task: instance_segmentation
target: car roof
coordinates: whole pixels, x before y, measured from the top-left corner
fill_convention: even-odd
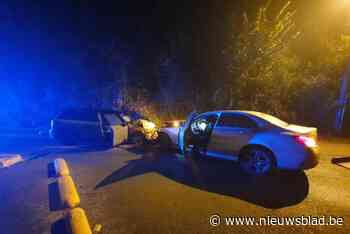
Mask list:
[[[64,108],[62,112],[88,112],[109,113],[113,113],[120,114],[120,111],[115,110],[111,109],[107,109],[91,108],[66,108],[65,110]]]
[[[216,111],[212,111],[201,113],[204,114],[214,114],[229,113],[245,114],[250,114],[255,112],[253,111],[237,110],[218,110]],[[258,113],[257,111],[256,113]]]
[[[184,122],[187,120],[179,119],[180,120],[174,119],[176,120],[167,120],[162,122],[165,123],[171,123],[176,121],[180,122]]]
[[[204,115],[207,114],[217,114],[226,113],[241,114],[249,116],[258,117],[256,118],[262,119],[274,125],[282,127],[287,125],[289,124],[282,120],[272,115],[260,112],[255,111],[239,110],[220,110],[218,111],[212,111],[203,113]]]

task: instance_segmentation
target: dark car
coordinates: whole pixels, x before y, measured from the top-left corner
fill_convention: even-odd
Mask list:
[[[64,144],[72,145],[81,144],[107,144],[111,146],[116,146],[128,140],[128,127],[124,120],[121,117],[118,112],[111,110],[81,109],[66,109],[59,114],[51,123],[50,136]]]

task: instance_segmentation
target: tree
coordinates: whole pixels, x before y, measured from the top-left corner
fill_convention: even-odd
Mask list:
[[[332,111],[336,102],[339,84],[339,76],[343,71],[350,52],[350,42],[345,23],[341,32],[338,26],[334,34],[329,26],[327,30],[319,30],[314,28],[321,18],[311,17],[298,23],[295,18],[296,13],[288,1],[278,13],[269,16],[268,12],[270,1],[266,5],[260,8],[253,20],[248,19],[248,15],[244,13],[243,30],[233,37],[225,52],[229,59],[229,69],[231,76],[226,81],[228,87],[224,91],[229,94],[231,100],[237,108],[257,110],[277,115],[288,120],[305,122],[322,127],[331,127],[333,115]]]
[[[231,76],[226,82],[229,84],[226,91],[229,95],[229,106],[233,105],[239,108],[246,109],[260,110],[274,114],[284,115],[288,110],[286,106],[289,97],[285,97],[286,91],[294,79],[293,74],[297,66],[296,58],[289,51],[291,44],[300,34],[296,29],[293,17],[296,11],[290,10],[290,2],[286,3],[276,16],[271,17],[267,16],[269,7],[271,0],[266,5],[260,8],[257,13],[255,18],[250,20],[245,12],[243,15],[243,29],[238,34],[233,36],[231,41],[224,53],[229,56],[229,69]]]

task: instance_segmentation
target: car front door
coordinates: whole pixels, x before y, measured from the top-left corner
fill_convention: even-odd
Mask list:
[[[208,155],[214,155],[231,159],[237,158],[239,152],[242,147],[247,144],[254,135],[258,127],[257,123],[252,119],[242,114],[236,113],[225,113],[225,112],[221,114],[218,122],[214,128],[211,137],[207,150]]]
[[[194,111],[190,113],[186,120],[184,124],[180,127],[178,135],[178,143],[179,149],[182,154],[185,154],[186,148],[186,140],[187,142],[186,136],[191,124],[191,123],[196,116],[198,115],[197,112]]]
[[[191,138],[190,143],[196,151],[197,151],[202,154],[206,154],[208,145],[211,139],[212,130],[213,130],[215,125],[216,125],[218,118],[218,114],[216,113],[205,113],[195,118],[192,122],[190,126],[191,133],[190,131]]]

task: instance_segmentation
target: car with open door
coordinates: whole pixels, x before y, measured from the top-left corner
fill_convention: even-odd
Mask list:
[[[179,148],[182,153],[189,155],[195,158],[202,157],[213,157],[238,162],[243,171],[249,174],[258,175],[265,175],[276,169],[299,170],[309,169],[315,167],[318,163],[319,148],[317,144],[317,129],[313,128],[295,125],[287,123],[271,115],[259,112],[249,111],[230,110],[228,111],[216,111],[199,114],[191,113],[185,123],[180,129],[178,136]]]
[[[108,145],[113,147],[125,142],[128,138],[128,127],[121,117],[120,117],[118,112],[111,110],[81,109],[66,109],[59,114],[51,123],[50,136],[64,144],[71,145],[79,145],[83,144],[92,145]]]

